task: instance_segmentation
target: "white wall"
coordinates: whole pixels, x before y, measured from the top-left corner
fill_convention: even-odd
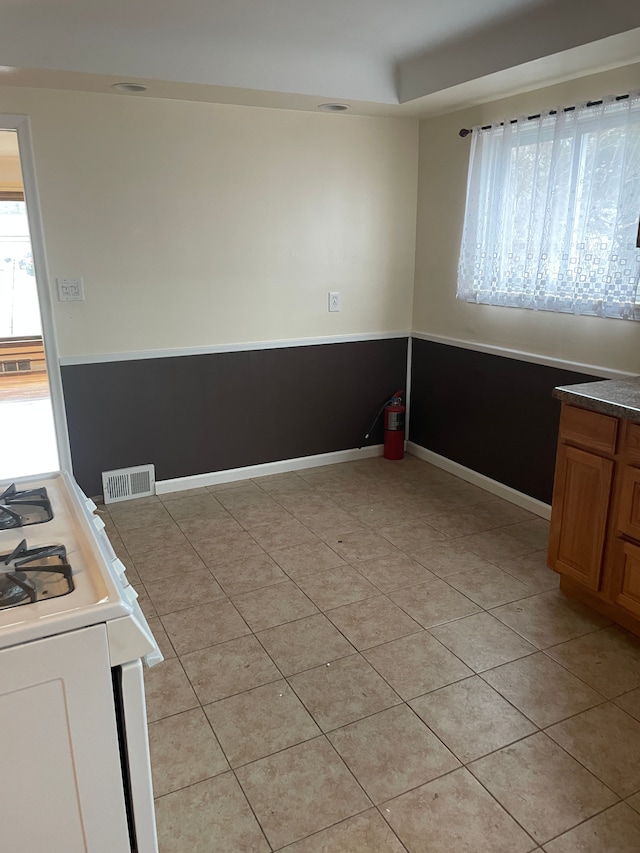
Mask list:
[[[0,87],[1,112],[30,115],[50,277],[83,276],[86,299],[85,303],[53,303],[60,355],[66,356],[402,330],[411,328],[417,192],[418,121],[321,114],[108,95]],[[327,291],[342,293],[342,312],[327,313]]]
[[[471,304],[456,300],[456,273],[464,210],[470,139],[457,136],[460,128],[486,124],[610,94],[621,94],[638,87],[640,68],[639,64],[583,78],[422,122],[420,129],[420,158],[416,269],[413,327],[418,332],[524,351],[569,361],[640,373],[640,323]]]

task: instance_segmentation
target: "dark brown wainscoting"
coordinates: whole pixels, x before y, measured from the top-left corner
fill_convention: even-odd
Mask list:
[[[413,338],[410,428],[410,440],[417,444],[546,503],[551,503],[560,407],[560,403],[551,396],[553,387],[603,379],[589,375]]]
[[[102,493],[101,471],[154,462],[157,479],[161,480],[355,448],[359,446],[374,409],[406,381],[407,338],[369,341],[65,366],[61,367],[74,473],[84,491],[91,496]],[[367,443],[381,442],[380,428]]]

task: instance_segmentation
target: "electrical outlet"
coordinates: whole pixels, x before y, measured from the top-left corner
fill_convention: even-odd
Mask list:
[[[340,292],[329,292],[328,297],[328,312],[339,312],[341,309],[341,297]]]
[[[57,278],[58,301],[84,301],[83,281],[81,277],[73,277],[71,278]]]

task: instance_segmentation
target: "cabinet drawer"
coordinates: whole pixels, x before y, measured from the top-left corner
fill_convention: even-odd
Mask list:
[[[614,593],[614,602],[636,616],[640,617],[640,547],[631,543],[619,541],[617,545],[616,570],[616,587]]]
[[[634,424],[628,424],[626,440],[626,454],[629,462],[640,465],[640,425]]]
[[[619,419],[564,404],[562,410],[560,425],[560,435],[562,440],[574,444],[580,445],[607,455],[615,454]]]
[[[623,533],[635,539],[640,540],[640,469],[629,466],[626,466],[623,473],[620,495],[620,505],[618,521],[618,530]]]

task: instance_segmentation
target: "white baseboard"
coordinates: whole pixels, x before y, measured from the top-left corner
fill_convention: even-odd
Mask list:
[[[156,494],[165,494],[189,489],[238,481],[275,474],[283,473],[379,456],[383,454],[383,445],[379,444],[357,449],[352,449],[255,465],[215,472],[201,474],[178,478],[156,481]]]
[[[408,452],[420,459],[436,466],[515,504],[547,520],[551,517],[551,506],[514,489],[447,458],[425,448],[413,442],[409,441],[407,445]]]

